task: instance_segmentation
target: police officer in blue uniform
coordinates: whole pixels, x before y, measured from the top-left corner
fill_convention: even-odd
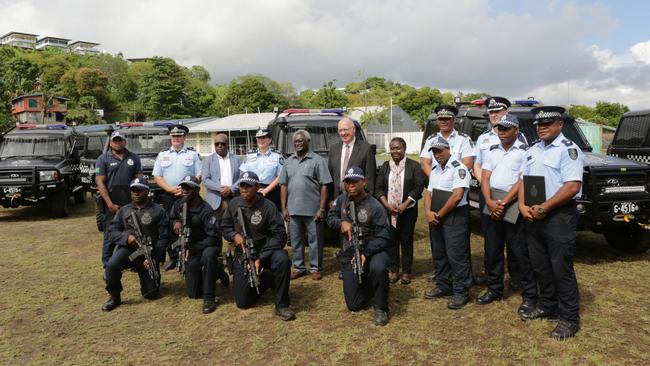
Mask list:
[[[179,184],[184,177],[188,176],[194,176],[200,181],[202,166],[201,160],[199,154],[191,148],[184,146],[186,136],[189,131],[188,127],[178,124],[169,129],[171,141],[171,147],[159,153],[154,164],[153,173],[155,183],[166,192],[161,195],[163,206],[168,213],[170,211],[175,201],[183,195]],[[175,254],[168,249],[170,260],[165,266],[166,271],[176,267],[176,259]],[[176,241],[172,234],[171,242]]]
[[[433,165],[433,156],[431,152],[431,144],[440,137],[444,138],[448,143],[450,147],[451,156],[455,159],[465,164],[468,169],[472,168],[474,156],[473,143],[467,134],[457,132],[454,128],[454,123],[455,117],[459,110],[453,106],[447,105],[440,105],[433,110],[437,116],[437,124],[439,132],[428,137],[420,154],[420,161],[423,172],[429,177]]]
[[[519,313],[532,310],[537,301],[537,286],[533,275],[528,253],[525,237],[523,220],[519,216],[513,219],[511,214],[505,219],[506,210],[517,210],[517,204],[520,172],[528,146],[518,141],[517,136],[519,132],[519,122],[516,116],[505,114],[495,126],[501,142],[490,147],[484,159],[482,169],[481,190],[489,211],[482,211],[481,215],[488,221],[485,228],[485,267],[488,280],[488,290],[476,300],[476,304],[483,305],[503,298],[504,282],[504,247],[506,243],[512,256],[511,260],[515,261],[519,270],[519,279],[522,285],[522,297],[523,301],[519,309]]]
[[[573,266],[573,258],[576,247],[576,233],[578,218],[575,199],[580,197],[582,189],[583,165],[584,156],[580,148],[573,142],[565,137],[561,132],[564,122],[564,108],[555,106],[532,108],[538,135],[541,141],[532,146],[526,153],[522,173],[524,178],[528,176],[544,177],[545,200],[542,204],[527,205],[525,200],[527,189],[530,199],[536,194],[533,190],[534,185],[527,187],[523,183],[519,193],[519,207],[522,215],[526,220],[526,235],[531,261],[540,289],[539,300],[535,308],[519,315],[524,320],[540,318],[559,319],[559,323],[549,335],[556,340],[564,340],[574,336],[580,328],[578,283]]]
[[[140,158],[126,148],[127,142],[123,135],[118,131],[114,131],[110,137],[109,149],[98,157],[96,164],[95,178],[98,191],[105,204],[106,208],[104,216],[104,238],[102,248],[102,262],[104,266],[109,259],[113,252],[114,247],[109,239],[107,234],[110,223],[120,207],[130,203],[130,198],[128,194],[130,182],[142,173],[142,168]]]
[[[426,299],[434,299],[448,296],[452,296],[447,305],[449,309],[460,309],[469,301],[469,290],[472,283],[469,246],[467,244],[469,225],[469,215],[468,194],[470,178],[470,173],[466,166],[451,155],[449,144],[444,138],[440,137],[430,144],[433,155],[437,163],[431,172],[424,202],[426,218],[430,225],[430,236],[432,251],[436,269],[435,277],[436,287],[426,291],[424,295]],[[439,208],[432,206],[432,195],[434,200],[444,201]]]
[[[343,286],[345,302],[350,311],[360,311],[371,299],[374,307],[374,316],[373,321],[375,325],[382,326],[388,324],[389,310],[388,306],[389,284],[388,270],[391,260],[389,253],[391,246],[388,217],[384,208],[379,201],[365,190],[367,182],[363,170],[356,165],[348,169],[344,178],[344,183],[346,191],[337,197],[327,216],[327,222],[331,229],[341,232],[342,248],[337,254],[343,273]],[[357,221],[361,234],[361,263],[364,270],[361,284],[359,284],[358,275],[354,273],[352,263],[354,256],[354,251],[351,243],[353,230],[350,208],[350,201],[354,201],[356,207]]]
[[[158,267],[158,263],[161,257],[164,258],[164,251],[167,245],[169,221],[168,215],[161,206],[152,202],[148,199],[149,187],[147,180],[142,177],[138,177],[131,182],[130,187],[132,202],[121,207],[110,224],[106,229],[108,238],[117,248],[106,264],[105,274],[106,282],[106,289],[110,296],[109,300],[101,307],[103,311],[111,311],[121,305],[121,293],[123,289],[121,281],[122,271],[128,268],[134,268],[138,274],[142,296],[147,299],[155,299],[159,296],[160,279],[156,280],[152,279],[147,270],[150,266]],[[131,212],[134,212],[143,235],[150,238],[153,249],[152,258],[155,263],[151,263],[142,256],[136,258],[132,261],[128,258],[142,243],[138,243],[135,234],[134,224],[131,220]]]
[[[276,313],[282,321],[291,321],[295,319],[295,314],[290,307],[289,289],[291,277],[291,262],[287,253],[284,249],[287,237],[283,220],[279,210],[270,200],[266,199],[259,193],[260,185],[259,179],[256,173],[248,171],[242,173],[237,184],[240,190],[240,195],[232,199],[222,219],[222,226],[224,238],[234,244],[236,248],[232,266],[234,295],[236,306],[240,308],[250,308],[257,302],[261,295],[269,288],[273,288],[273,299],[276,309]],[[253,259],[259,275],[259,293],[249,285],[246,272],[247,264],[243,259],[243,249],[246,244],[243,229],[239,223],[239,208],[242,208],[243,218],[249,237],[253,242],[254,247]]]
[[[241,172],[252,171],[259,177],[260,183],[260,194],[273,202],[280,211],[281,209],[280,200],[279,177],[284,163],[284,159],[282,155],[272,150],[270,146],[272,141],[272,131],[269,129],[261,129],[255,134],[258,149],[254,152],[248,153],[244,162],[239,168]]]
[[[482,167],[486,155],[490,147],[501,143],[496,126],[501,119],[508,114],[508,110],[512,103],[506,98],[498,96],[492,96],[485,99],[485,103],[488,114],[490,124],[490,128],[485,132],[479,136],[474,147],[474,152],[475,158],[472,172],[480,187],[482,176]],[[514,255],[507,246],[507,266],[510,277],[510,285],[513,290],[517,290],[521,288],[517,267],[517,263],[513,262]],[[480,215],[481,228],[485,239],[486,226],[489,222],[489,217]],[[481,192],[479,192],[479,211],[483,212],[485,201]],[[517,135],[517,139],[519,143],[527,144],[526,138],[520,131]],[[476,280],[479,284],[483,285],[487,283],[487,276],[477,276]]]
[[[214,211],[210,205],[199,196],[200,185],[196,177],[187,175],[179,184],[183,198],[176,201],[173,206],[170,215],[175,235],[181,235],[182,221],[186,222],[190,229],[190,238],[186,244],[188,249],[186,257],[177,259],[186,261],[186,270],[185,275],[186,291],[189,298],[204,298],[202,312],[206,314],[213,312],[217,306],[215,291],[216,280],[219,276],[224,286],[229,285],[229,279],[225,273],[221,262],[217,258],[222,249],[221,243],[217,240],[219,234]],[[187,201],[187,218],[183,219],[183,205]]]

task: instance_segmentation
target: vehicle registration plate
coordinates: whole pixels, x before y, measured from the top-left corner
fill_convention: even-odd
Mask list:
[[[21,187],[3,187],[3,193],[7,194],[20,193],[21,191]]]
[[[640,209],[638,204],[633,202],[622,202],[618,203],[614,203],[613,206],[613,210],[614,214],[629,214],[637,212]]]

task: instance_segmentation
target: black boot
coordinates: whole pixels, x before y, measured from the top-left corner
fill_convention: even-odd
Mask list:
[[[569,322],[564,320],[560,320],[558,324],[554,330],[550,333],[550,337],[554,339],[554,340],[563,341],[569,338],[574,337],[580,328],[579,323]]]
[[[105,302],[102,306],[102,310],[107,312],[111,311],[121,305],[121,300],[120,293],[116,293],[114,294],[110,294],[110,297],[107,302]]]
[[[203,314],[208,314],[213,312],[216,310],[217,306],[215,299],[204,299],[203,307],[202,310]]]

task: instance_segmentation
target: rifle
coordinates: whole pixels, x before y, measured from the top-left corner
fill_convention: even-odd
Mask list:
[[[253,240],[248,234],[248,230],[246,228],[246,224],[242,207],[238,207],[238,222],[242,229],[243,235],[245,239],[245,244],[243,247],[243,254],[244,270],[248,280],[249,286],[256,289],[257,294],[260,294],[259,285],[260,287],[260,282],[259,275],[255,266],[255,261],[257,254]]]
[[[129,255],[129,260],[133,262],[137,257],[143,256],[149,263],[149,268],[147,268],[148,274],[158,287],[159,286],[160,276],[157,266],[152,257],[153,246],[151,240],[151,238],[144,235],[141,229],[139,221],[134,210],[132,210],[127,220],[127,224],[131,227],[131,234],[135,236],[138,247],[134,252]]]
[[[191,231],[187,221],[187,217],[188,205],[186,200],[185,200],[182,207],[181,228],[181,232],[178,239],[172,246],[172,250],[178,250],[178,257],[176,267],[178,272],[184,277],[186,270],[186,262],[185,260],[191,238]]]
[[[362,245],[362,233],[357,221],[356,206],[354,201],[350,200],[349,203],[350,214],[352,221],[353,229],[353,233],[351,243],[354,251],[353,266],[353,273],[357,276],[359,285],[362,283],[362,277],[364,270],[361,261],[361,253],[360,253]]]

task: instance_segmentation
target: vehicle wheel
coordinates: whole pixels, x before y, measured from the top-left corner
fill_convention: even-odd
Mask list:
[[[83,189],[81,189],[74,193],[74,198],[75,204],[83,204],[85,201],[85,190]]]
[[[620,251],[632,254],[638,254],[646,252],[650,247],[650,230],[647,230],[637,225],[633,226],[625,227],[624,230],[618,229],[610,229],[604,233],[608,243],[610,246]]]
[[[104,217],[105,207],[103,199],[97,193],[95,196],[95,206],[96,224],[99,231],[102,232],[104,231]]]
[[[69,198],[67,189],[65,185],[63,185],[61,191],[54,196],[51,202],[51,212],[52,216],[59,218],[68,216],[69,212]]]

